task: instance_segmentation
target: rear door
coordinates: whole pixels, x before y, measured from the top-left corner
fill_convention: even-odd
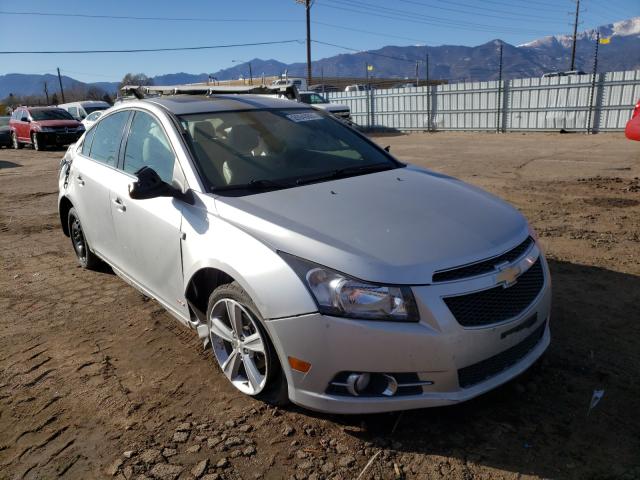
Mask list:
[[[189,318],[183,288],[181,245],[181,229],[183,201],[169,197],[162,197],[140,200],[130,199],[129,186],[137,179],[135,173],[144,166],[153,168],[164,182],[184,185],[184,178],[175,154],[161,121],[149,112],[138,110],[134,114],[123,147],[124,154],[120,174],[110,193],[111,206],[118,246],[117,262],[127,266],[123,269],[132,279],[155,297],[161,300],[184,318]]]
[[[72,191],[70,195],[74,206],[78,212],[90,248],[116,267],[116,239],[111,212],[109,195],[111,186],[116,183],[120,174],[117,169],[118,159],[124,131],[131,112],[126,110],[116,112],[104,118],[91,129],[87,133],[80,150],[73,160],[69,177],[69,184]]]

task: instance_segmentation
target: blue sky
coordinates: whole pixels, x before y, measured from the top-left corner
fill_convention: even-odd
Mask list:
[[[184,0],[180,3],[173,0],[66,0],[62,2],[47,0],[23,0],[15,3],[4,0],[0,2],[0,51],[152,48],[247,43],[305,38],[304,7],[291,0]],[[569,34],[575,2],[570,0],[367,0],[317,0],[312,8],[312,38],[357,49],[374,49],[387,45],[443,44],[478,45],[496,37],[517,45],[548,34]],[[126,72],[143,72],[150,76],[181,71],[192,73],[213,72],[253,58],[272,58],[285,62],[304,61],[306,57],[304,42],[281,45],[244,47],[228,49],[179,52],[77,55],[64,54],[0,55],[0,73],[54,73],[57,66],[67,75],[83,81],[119,81]],[[581,30],[640,15],[640,0],[582,0],[583,9]],[[188,18],[182,21],[170,20],[113,19],[32,15],[33,13]],[[314,44],[312,54],[314,60],[346,52],[340,48]]]

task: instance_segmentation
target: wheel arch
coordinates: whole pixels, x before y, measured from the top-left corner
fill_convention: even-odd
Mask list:
[[[68,237],[70,236],[68,222],[67,221],[69,210],[74,207],[70,200],[64,195],[59,201],[59,211],[61,226],[64,234]]]
[[[190,313],[192,317],[192,321],[204,321],[208,304],[209,297],[214,290],[220,286],[237,280],[228,273],[218,268],[207,266],[201,268],[193,273],[187,284],[185,291],[185,297],[187,301]]]

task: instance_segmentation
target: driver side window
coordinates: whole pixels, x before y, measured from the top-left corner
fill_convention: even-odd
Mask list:
[[[145,166],[153,168],[164,182],[171,184],[173,179],[173,174],[175,163],[175,156],[168,140],[159,122],[149,114],[136,110],[130,129],[125,150],[124,164],[123,168],[126,172],[134,174]]]

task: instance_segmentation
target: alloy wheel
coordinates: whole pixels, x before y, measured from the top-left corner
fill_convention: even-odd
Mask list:
[[[248,395],[258,395],[265,387],[269,373],[269,363],[267,359],[265,341],[258,326],[257,321],[248,309],[235,300],[228,298],[223,298],[214,305],[208,320],[211,343],[216,358],[224,374],[237,389]]]
[[[16,133],[14,132],[13,131],[11,136],[12,138],[12,144],[14,149],[19,149],[19,144]]]
[[[81,262],[86,262],[87,252],[86,242],[79,219],[75,216],[71,218],[70,225],[71,237],[74,249],[77,255]]]

